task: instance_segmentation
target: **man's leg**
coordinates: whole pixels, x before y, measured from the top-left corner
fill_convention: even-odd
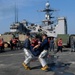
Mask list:
[[[54,52],[54,44],[52,44],[52,49]]]
[[[52,49],[52,45],[50,43],[50,52]]]
[[[47,50],[44,50],[44,52],[43,50],[39,56],[39,60],[42,66],[41,70],[42,69],[43,70],[47,70],[48,68],[47,63],[45,59],[45,58],[47,54]]]
[[[59,52],[60,48],[58,45],[57,52]]]
[[[71,52],[75,51],[74,50],[74,46],[72,44],[71,48]]]
[[[62,51],[62,46],[60,47],[61,49],[61,53]]]
[[[25,59],[23,65],[25,68],[25,69],[30,70],[30,67],[28,65],[32,59],[32,55],[30,51],[26,49],[24,49],[25,57]]]

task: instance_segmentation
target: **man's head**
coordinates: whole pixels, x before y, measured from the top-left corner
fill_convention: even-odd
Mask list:
[[[44,39],[48,37],[46,36],[48,35],[44,34],[42,35],[42,39]]]
[[[58,39],[61,40],[62,40],[62,38]]]
[[[30,35],[30,33],[26,33],[26,34],[27,39]]]

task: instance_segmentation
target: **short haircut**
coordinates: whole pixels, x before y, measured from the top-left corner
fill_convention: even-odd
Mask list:
[[[47,34],[43,34],[41,35],[47,37]]]
[[[30,36],[30,33],[26,33],[27,36]]]
[[[62,40],[62,38],[59,39]]]

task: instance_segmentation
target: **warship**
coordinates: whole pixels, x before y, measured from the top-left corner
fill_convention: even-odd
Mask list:
[[[54,25],[54,21],[52,21],[52,18],[55,18],[53,17],[52,16],[53,11],[54,12],[56,11],[50,8],[50,3],[48,2],[46,2],[45,7],[46,8],[40,11],[45,13],[45,18],[46,19],[42,20],[42,26],[40,23],[40,25],[33,23],[30,24],[28,21],[24,20],[21,22],[17,22],[17,16],[16,18],[16,22],[14,24],[10,25],[10,32],[17,32],[21,33],[19,32],[24,33],[29,32],[33,34],[41,33],[45,33],[50,37],[57,37],[58,34],[67,34],[67,22],[66,17],[58,17],[57,19],[57,23],[58,24]]]
[[[67,46],[70,47],[72,38],[75,40],[75,35],[69,35],[67,32],[67,21],[66,17],[58,17],[57,19],[57,23],[54,23],[53,17],[54,18],[56,18],[52,16],[52,13],[56,11],[56,10],[51,9],[50,3],[48,2],[46,2],[45,6],[46,7],[42,10],[39,11],[45,13],[45,19],[41,21],[41,24],[37,24],[28,22],[26,19],[25,19],[20,22],[18,22],[18,12],[16,8],[15,11],[15,22],[14,23],[10,25],[10,32],[5,33],[7,34],[1,35],[0,36],[3,37],[3,38],[7,43],[10,39],[12,37],[18,37],[20,41],[24,41],[25,39],[25,34],[28,32],[32,33],[30,34],[32,35],[44,33],[47,34],[48,37],[53,37],[55,40],[56,41],[59,39],[57,38],[62,38],[63,42],[63,46]],[[9,40],[7,40],[8,38]]]

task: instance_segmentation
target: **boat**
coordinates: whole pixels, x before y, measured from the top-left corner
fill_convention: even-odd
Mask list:
[[[30,32],[31,34],[44,33],[48,35],[48,37],[57,37],[58,34],[67,34],[67,21],[66,17],[58,17],[57,20],[57,24],[55,25],[53,20],[52,22],[52,18],[55,18],[53,17],[52,17],[52,13],[56,11],[50,8],[50,3],[48,2],[46,2],[45,7],[45,9],[41,10],[41,12],[45,12],[45,20],[42,20],[42,26],[40,23],[40,25],[33,23],[29,24],[29,22],[25,20],[24,20],[21,22],[17,22],[10,26],[10,31],[13,32],[24,32],[22,33]]]

